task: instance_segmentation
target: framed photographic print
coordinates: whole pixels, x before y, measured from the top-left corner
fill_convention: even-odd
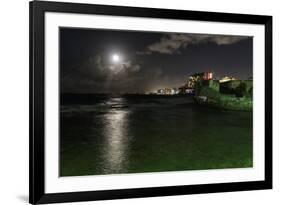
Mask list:
[[[30,5],[30,203],[34,204],[143,197],[265,189],[272,189],[272,16],[174,10],[50,2],[32,1]]]

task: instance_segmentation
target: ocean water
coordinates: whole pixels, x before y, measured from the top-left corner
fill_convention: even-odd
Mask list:
[[[165,96],[143,95],[80,95],[62,95],[60,110],[60,176],[96,175],[130,173],[154,172],[232,168],[252,167],[253,162],[252,133],[252,112],[226,111],[204,107],[195,104],[191,96]]]

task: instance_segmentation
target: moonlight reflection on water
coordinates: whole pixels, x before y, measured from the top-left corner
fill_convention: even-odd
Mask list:
[[[118,106],[123,106],[124,102],[124,98],[111,98],[108,102],[111,106],[115,106],[118,108],[115,108],[104,115],[104,124],[105,122],[104,130],[104,134],[105,138],[102,153],[103,164],[101,166],[104,173],[118,173],[126,171],[126,165],[128,162],[128,148],[129,144],[128,127],[128,119],[129,111],[119,109]]]

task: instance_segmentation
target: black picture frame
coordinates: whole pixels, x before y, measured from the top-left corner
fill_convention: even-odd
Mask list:
[[[98,200],[131,198],[161,196],[191,194],[253,190],[268,189],[272,189],[272,17],[259,15],[238,14],[192,11],[128,7],[70,3],[38,1],[32,1],[29,6],[30,16],[30,60],[30,105],[29,109],[30,113],[30,140],[29,149],[30,153],[29,178],[29,203],[34,204]],[[45,20],[44,16],[45,12],[79,13],[80,14],[94,14],[118,16],[144,17],[170,19],[195,20],[201,21],[256,24],[265,25],[265,130],[265,180],[261,181],[253,181],[228,183],[190,185],[144,188],[98,191],[89,191],[65,193],[56,193],[50,194],[45,193],[45,163],[44,156],[45,150],[44,146],[45,120],[45,104],[44,65],[45,61],[44,56],[44,30]]]

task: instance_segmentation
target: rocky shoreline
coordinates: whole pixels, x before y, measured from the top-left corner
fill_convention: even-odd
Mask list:
[[[201,82],[196,85],[194,98],[195,102],[201,105],[213,107],[220,109],[228,110],[245,111],[252,111],[253,106],[252,93],[252,84],[247,81],[246,83],[243,81],[235,82],[235,88],[233,85],[234,83],[230,84],[230,83],[222,85],[219,83],[212,80],[207,83],[205,82]]]
[[[217,99],[219,100],[210,99],[206,96],[194,96],[194,98],[195,102],[201,105],[204,105],[216,108],[227,110],[246,111],[252,111],[252,109],[253,103],[251,99],[247,98],[242,98],[230,97],[226,99]]]

